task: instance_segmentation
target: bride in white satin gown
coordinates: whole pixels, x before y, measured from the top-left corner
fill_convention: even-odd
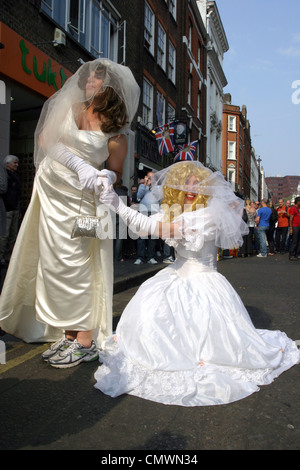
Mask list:
[[[112,331],[112,297],[113,273],[112,239],[70,238],[76,216],[103,216],[103,205],[96,196],[109,179],[114,180],[121,175],[122,167],[127,151],[126,131],[132,121],[138,105],[140,90],[130,70],[107,59],[98,59],[82,65],[75,74],[67,80],[64,86],[45,103],[35,133],[35,150],[34,157],[37,170],[31,201],[19,232],[0,298],[0,325],[3,330],[27,342],[63,341],[76,339],[86,348],[93,340],[99,346]]]
[[[158,191],[164,190],[164,209],[178,200],[191,210],[175,217],[173,225],[179,227],[180,238],[166,241],[176,247],[176,261],[142,284],[122,314],[115,333],[106,341],[104,349],[100,353],[101,365],[95,374],[96,388],[113,397],[126,393],[161,403],[185,406],[200,406],[224,404],[240,400],[258,390],[260,385],[270,384],[279,374],[299,362],[299,351],[295,343],[282,332],[255,329],[240,298],[228,281],[216,270],[217,246],[228,248],[242,244],[242,236],[247,230],[241,218],[243,201],[238,200],[220,174],[212,173],[197,162],[176,163],[164,172],[156,174]],[[106,192],[101,196],[103,202],[115,208],[127,223],[136,224],[128,210],[116,205],[116,197]],[[156,222],[156,233],[163,235],[166,224]],[[194,202],[200,194],[207,194],[200,202],[204,207],[198,209]],[[195,176],[199,182],[190,188]],[[154,231],[152,224],[148,230]],[[144,222],[136,219],[139,224]]]

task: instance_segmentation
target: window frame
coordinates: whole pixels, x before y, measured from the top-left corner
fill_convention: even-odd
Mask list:
[[[54,21],[76,41],[88,51],[96,58],[101,57],[107,58],[116,61],[119,48],[118,28],[121,16],[117,10],[109,0],[78,0],[78,28],[76,22],[72,24],[70,17],[71,13],[70,8],[74,0],[65,0],[65,3],[60,0],[42,0],[41,5],[41,11]],[[95,15],[98,19],[95,24]]]
[[[236,142],[234,141],[228,141],[228,152],[227,156],[228,160],[237,160],[236,151]],[[231,157],[231,155],[232,154],[235,156]]]
[[[236,116],[230,115],[228,115],[228,131],[232,132],[236,132]],[[232,128],[230,124],[230,123],[232,122],[233,123]]]
[[[169,38],[168,58],[168,77],[172,82],[172,83],[176,84],[176,48],[171,40]],[[172,53],[173,50],[173,55]]]
[[[166,69],[166,51],[167,35],[165,30],[160,22],[158,20],[157,35],[157,62],[160,67],[165,71]]]
[[[144,76],[143,79],[143,84],[142,105],[142,124],[150,129],[154,128],[153,123],[153,100],[154,88],[151,82]]]
[[[172,16],[176,22],[177,16],[177,0],[169,0],[169,11]]]
[[[147,50],[153,55],[154,55],[154,45],[155,25],[155,16],[154,12],[150,6],[147,1],[145,1],[144,12],[144,44]],[[148,27],[150,24],[150,28]]]

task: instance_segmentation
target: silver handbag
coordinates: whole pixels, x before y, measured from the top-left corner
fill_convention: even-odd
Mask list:
[[[71,234],[71,239],[81,237],[98,238],[101,228],[100,218],[96,216],[84,215],[80,214],[81,210],[83,194],[82,190],[82,195],[80,203],[79,215],[75,217],[75,222]]]
[[[101,224],[101,219],[95,216],[80,216],[80,215],[75,218],[74,226],[71,235],[71,239],[78,237],[85,237],[98,238],[100,230]],[[98,232],[98,237],[97,235]]]

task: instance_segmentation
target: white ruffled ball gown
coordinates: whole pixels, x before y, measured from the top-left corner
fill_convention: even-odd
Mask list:
[[[296,343],[289,339],[284,332],[264,330],[255,328],[239,296],[224,276],[217,272],[215,237],[216,233],[214,211],[210,206],[203,210],[201,217],[195,222],[195,212],[182,215],[188,227],[182,240],[170,243],[176,246],[176,261],[142,284],[123,312],[114,335],[108,338],[100,355],[101,364],[95,374],[95,387],[113,398],[125,393],[160,403],[187,406],[201,406],[225,404],[242,399],[259,390],[259,386],[269,384],[280,374],[299,362],[300,356]]]

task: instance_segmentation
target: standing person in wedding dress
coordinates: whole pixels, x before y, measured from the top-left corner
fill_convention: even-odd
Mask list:
[[[57,342],[42,355],[55,367],[69,367],[98,358],[98,347],[112,331],[112,298],[113,270],[112,239],[81,238],[70,238],[76,216],[103,216],[103,206],[99,201],[99,194],[103,185],[112,184],[120,177],[127,150],[126,130],[134,117],[138,105],[140,90],[129,68],[115,63],[107,59],[97,59],[83,65],[44,105],[35,133],[35,150],[34,157],[37,170],[31,201],[22,224],[9,267],[0,299],[0,325],[3,330],[27,342]]]
[[[241,299],[226,279],[216,269],[217,247],[227,249],[241,245],[248,229],[242,219],[243,201],[237,198],[221,174],[217,172],[213,173],[198,162],[180,162],[154,175],[153,188],[161,202],[162,212],[160,218],[152,217],[148,218],[125,207],[113,191],[103,191],[100,198],[131,226],[139,226],[142,231],[161,236],[176,249],[176,261],[142,284],[123,312],[114,335],[108,338],[100,355],[101,365],[95,374],[96,388],[113,397],[126,393],[161,403],[185,406],[204,406],[230,403],[246,397],[259,389],[259,385],[269,384],[281,373],[299,362],[299,351],[295,343],[282,332],[255,329]]]

